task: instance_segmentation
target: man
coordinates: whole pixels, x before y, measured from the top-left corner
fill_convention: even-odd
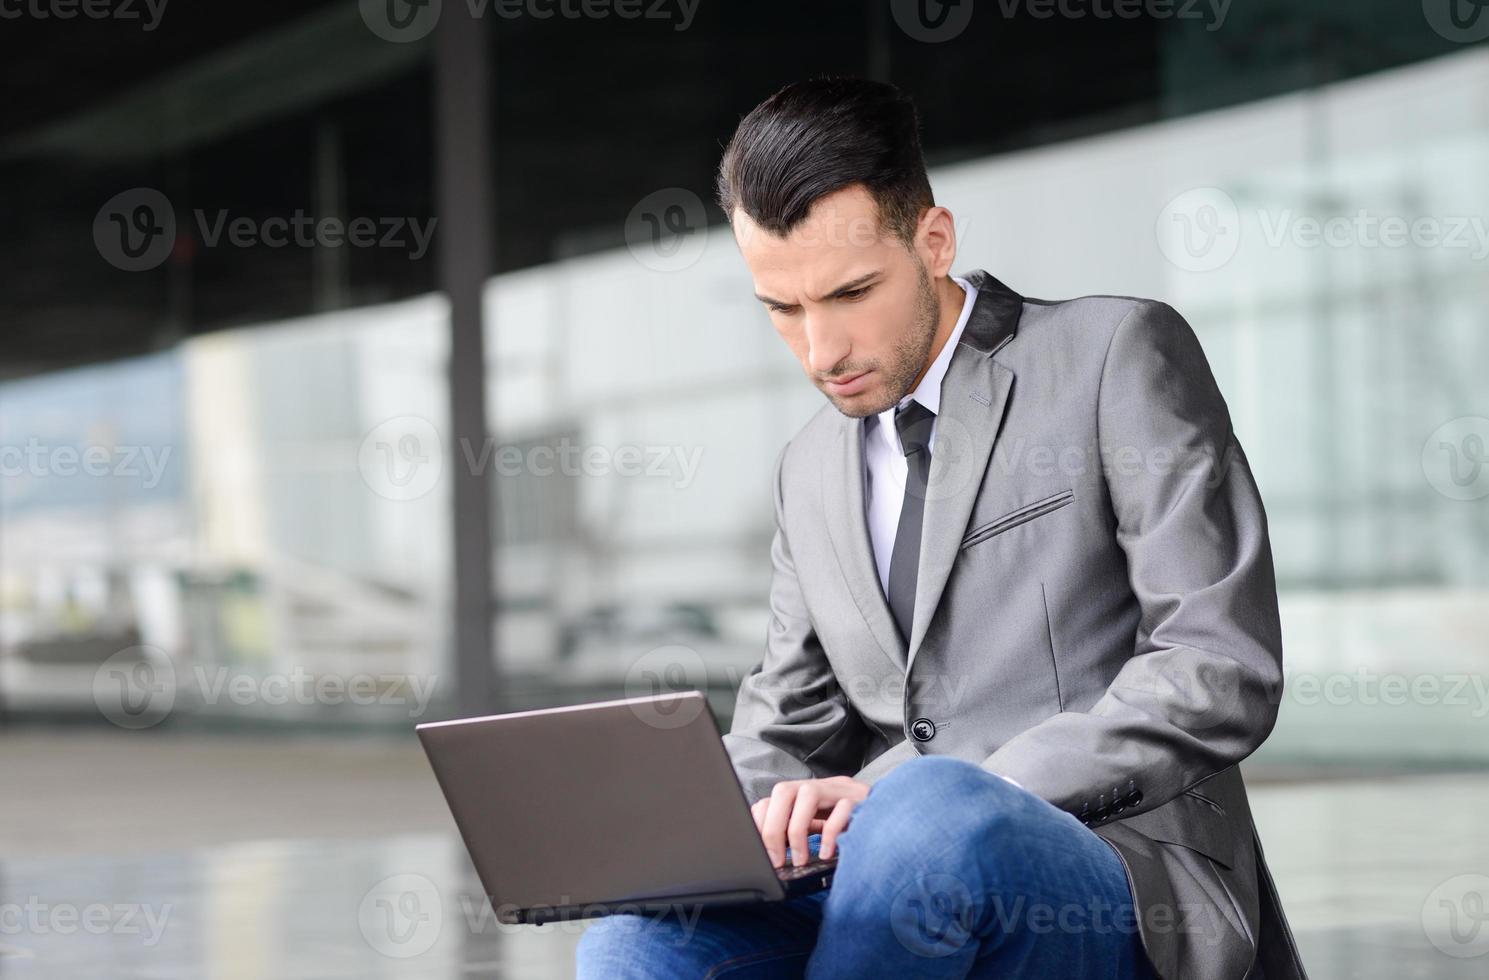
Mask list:
[[[831,890],[769,906],[707,910],[693,923],[619,916],[597,922],[580,943],[583,976],[1038,977],[1290,978],[1304,975],[1254,830],[1238,765],[1273,728],[1283,679],[1274,573],[1263,505],[1204,354],[1186,321],[1164,302],[1106,295],[1056,302],[1024,298],[983,270],[952,277],[956,248],[952,214],[935,205],[922,161],[913,106],[890,85],[827,78],[787,86],[743,119],[720,165],[719,199],[774,327],[828,402],[783,448],[774,465],[773,577],[765,659],[743,680],[726,746],[774,862],[839,855]]]

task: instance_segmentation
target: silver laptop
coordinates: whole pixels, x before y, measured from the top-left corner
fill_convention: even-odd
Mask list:
[[[497,917],[502,922],[536,923],[628,912],[644,912],[781,900],[829,887],[838,858],[773,868],[724,747],[715,717],[702,692],[688,691],[418,725],[416,730]]]

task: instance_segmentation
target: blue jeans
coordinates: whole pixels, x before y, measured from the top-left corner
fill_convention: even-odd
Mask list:
[[[579,980],[808,977],[1103,978],[1107,980],[1150,980],[1155,976],[1138,937],[1136,913],[1121,861],[1112,847],[1071,815],[969,762],[945,756],[924,756],[902,763],[875,784],[839,838],[839,864],[830,890],[777,903],[609,916],[596,920],[580,939],[576,955]],[[809,846],[815,855],[821,835],[812,835]]]

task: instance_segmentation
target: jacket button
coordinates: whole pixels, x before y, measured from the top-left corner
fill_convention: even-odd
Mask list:
[[[923,742],[930,740],[934,736],[936,728],[934,724],[931,720],[922,717],[914,720],[910,727],[912,736],[917,740]]]

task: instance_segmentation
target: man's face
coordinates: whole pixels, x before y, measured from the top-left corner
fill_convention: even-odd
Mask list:
[[[912,250],[879,226],[877,206],[866,188],[857,184],[818,199],[804,222],[783,238],[770,234],[737,209],[732,219],[736,238],[754,281],[756,295],[766,306],[772,323],[814,383],[846,417],[863,417],[885,411],[911,390],[926,365],[940,317],[940,303],[925,260],[941,265],[934,251]]]

